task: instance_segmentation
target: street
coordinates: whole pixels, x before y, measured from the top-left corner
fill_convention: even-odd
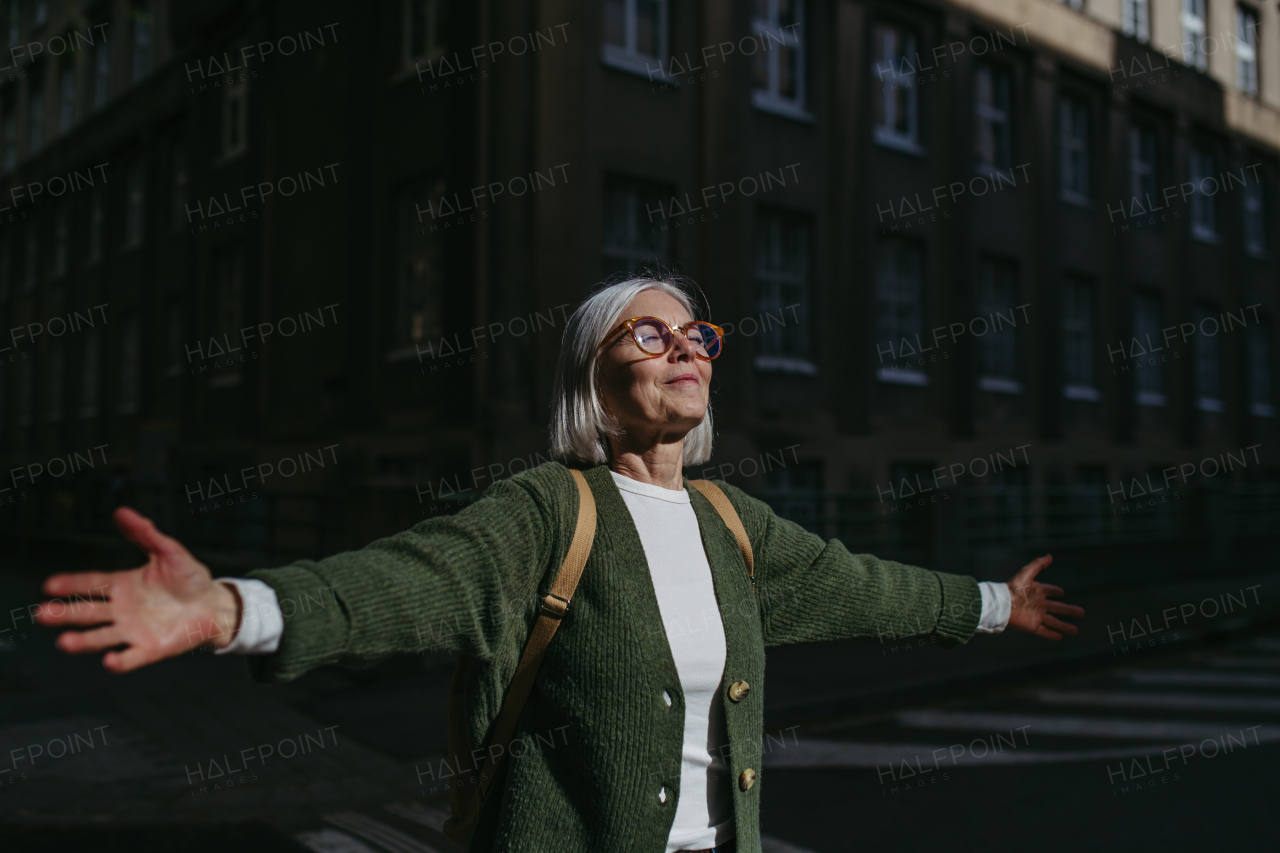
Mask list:
[[[92,657],[70,658],[52,648],[52,633],[20,621],[24,602],[37,600],[37,574],[5,574],[0,593],[13,622],[0,645],[0,825],[6,838],[31,851],[309,850],[327,853],[441,853],[454,849],[439,832],[449,806],[442,788],[430,789],[430,759],[444,751],[444,693],[451,667],[445,656],[401,657],[362,673],[323,669],[288,685],[263,687],[250,682],[242,660],[199,653],[114,679]],[[1040,850],[1116,849],[1141,844],[1168,850],[1207,850],[1268,836],[1277,787],[1269,766],[1280,738],[1280,633],[1263,631],[1075,675],[851,718],[828,718],[771,732],[763,744],[762,828],[768,853],[831,853],[881,844],[904,850],[990,851],[1030,843]],[[959,663],[973,649],[941,652]]]

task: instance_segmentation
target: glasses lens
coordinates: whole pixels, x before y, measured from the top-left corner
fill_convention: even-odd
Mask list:
[[[714,358],[720,354],[722,343],[721,337],[711,325],[703,323],[693,323],[688,329],[688,337],[701,354],[705,355],[709,358]]]
[[[671,339],[671,332],[669,328],[661,323],[650,320],[640,320],[635,323],[633,334],[638,345],[645,352],[652,354],[661,354],[668,349]]]

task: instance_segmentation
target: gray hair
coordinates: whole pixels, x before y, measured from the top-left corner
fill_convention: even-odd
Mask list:
[[[606,463],[611,455],[607,437],[622,435],[622,429],[615,418],[605,412],[598,392],[599,348],[608,333],[624,318],[622,314],[633,299],[646,290],[658,290],[678,300],[693,319],[697,319],[696,299],[690,291],[697,286],[677,276],[650,277],[642,275],[602,286],[575,310],[565,326],[554,382],[550,436],[550,451],[553,459],[567,465],[586,465]],[[699,464],[710,458],[713,444],[712,412],[709,404],[703,421],[683,438],[683,463],[687,466]]]

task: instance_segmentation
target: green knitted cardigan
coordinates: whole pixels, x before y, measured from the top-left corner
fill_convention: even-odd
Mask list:
[[[598,523],[593,549],[566,617],[548,650],[507,757],[486,801],[467,851],[663,852],[679,798],[685,703],[639,534],[606,465],[584,470],[598,506]],[[324,664],[363,666],[391,654],[445,648],[471,656],[466,688],[471,744],[484,744],[535,620],[539,596],[549,590],[573,535],[579,495],[566,466],[549,463],[490,486],[483,498],[451,517],[433,518],[358,550],[249,573],[274,588],[287,619],[277,652],[249,659],[255,679],[283,682]],[[729,745],[727,753],[739,853],[759,852],[765,646],[864,637],[934,635],[945,645],[968,642],[979,620],[981,599],[976,580],[850,553],[838,540],[824,541],[729,484],[719,483],[742,518],[755,554],[755,591],[734,538],[708,501],[685,480],[708,556],[727,646],[722,692],[739,679],[751,685],[747,696],[737,703],[722,695]],[[448,768],[439,762],[419,780],[446,790]],[[738,775],[750,767],[758,774],[755,786],[741,791]]]

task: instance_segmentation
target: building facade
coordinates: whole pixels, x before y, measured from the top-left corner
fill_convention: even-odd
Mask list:
[[[131,500],[195,541],[252,555],[326,552],[399,530],[543,459],[552,373],[566,316],[600,279],[654,264],[695,278],[728,337],[713,389],[719,448],[708,467],[812,526],[871,543],[937,529],[936,498],[956,488],[990,492],[1006,534],[1033,502],[1040,516],[1073,488],[1111,515],[1195,485],[1275,481],[1277,264],[1280,247],[1280,16],[1274,6],[1220,0],[1075,2],[760,0],[748,3],[388,0],[361,10],[328,2],[10,2],[0,5],[11,60],[0,83],[5,209],[0,214],[0,312],[11,319],[0,382],[0,443],[10,528],[101,531],[111,504]]]

